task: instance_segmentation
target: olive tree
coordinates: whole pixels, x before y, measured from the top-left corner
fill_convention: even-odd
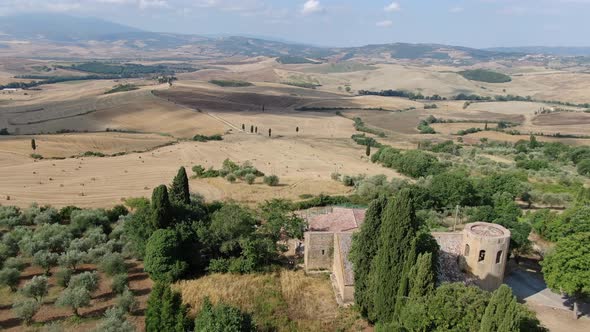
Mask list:
[[[20,273],[21,272],[16,269],[12,268],[3,268],[0,272],[0,285],[2,285],[6,286],[10,288],[13,293],[17,290],[18,282],[19,284]]]
[[[56,266],[58,261],[58,254],[45,250],[41,250],[34,254],[33,259],[33,263],[41,267],[45,270],[45,275],[50,275],[50,271],[52,267]]]
[[[33,299],[20,299],[15,301],[12,307],[14,312],[15,316],[23,321],[28,326],[32,321],[34,316],[39,310],[41,306],[40,302]]]
[[[24,296],[35,299],[36,301],[41,302],[43,298],[48,294],[48,278],[45,276],[35,276],[26,283],[21,290],[21,292]]]
[[[78,309],[89,306],[91,298],[90,293],[86,288],[78,286],[79,287],[69,287],[64,290],[60,295],[56,301],[55,304],[60,307],[68,307],[72,309],[73,314],[77,317],[79,317]]]

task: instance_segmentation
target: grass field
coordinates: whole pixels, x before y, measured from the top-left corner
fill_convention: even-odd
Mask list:
[[[354,310],[339,308],[334,297],[330,279],[325,275],[307,276],[301,271],[282,270],[276,273],[243,275],[223,274],[216,274],[207,276],[194,280],[179,281],[174,287],[181,291],[184,302],[190,304],[193,314],[197,313],[204,298],[209,297],[214,304],[221,301],[238,307],[247,312],[253,313],[253,318],[259,327],[265,330],[288,331],[358,331],[368,326]]]

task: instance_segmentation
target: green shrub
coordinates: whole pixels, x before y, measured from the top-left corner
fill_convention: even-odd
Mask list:
[[[26,263],[20,258],[18,257],[8,257],[2,266],[5,268],[12,268],[21,271],[26,267]]]
[[[57,284],[62,287],[68,287],[68,285],[70,281],[73,274],[73,272],[71,269],[62,267],[56,272],[55,276]]]
[[[200,165],[196,165],[192,167],[192,171],[194,172],[196,177],[201,178],[205,171],[205,168],[202,166]]]
[[[271,186],[275,186],[279,185],[279,177],[275,175],[271,175],[269,176],[265,176],[263,182],[268,185]]]
[[[250,315],[246,313],[241,312],[240,309],[221,303],[216,305],[212,305],[209,299],[205,298],[203,302],[201,310],[195,319],[195,331],[201,332],[210,331],[231,331],[252,332],[256,331],[256,327]]]
[[[231,173],[226,176],[226,180],[231,183],[232,183],[236,182],[237,178],[233,173]]]
[[[223,140],[222,136],[218,134],[207,136],[198,134],[193,137],[193,141],[202,142],[215,141],[219,141]]]
[[[120,84],[118,85],[117,85],[110,90],[104,93],[105,94],[110,94],[114,93],[131,91],[140,89],[136,85],[132,84]]]
[[[38,160],[43,159],[43,156],[39,154],[34,153],[30,155],[31,158],[36,159]]]
[[[254,183],[256,179],[256,175],[252,174],[246,174],[244,178],[247,184],[251,185],[254,184]]]

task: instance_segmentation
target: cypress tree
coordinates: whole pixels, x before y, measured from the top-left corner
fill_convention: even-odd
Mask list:
[[[242,124],[242,129],[244,132],[245,128],[245,124]]]
[[[253,133],[254,131],[254,127],[252,124],[250,128],[250,133]]]
[[[366,156],[370,156],[371,152],[371,147],[372,146],[368,145],[366,147]]]
[[[152,209],[152,226],[156,229],[160,229],[168,227],[171,223],[172,213],[167,188],[165,185],[160,185],[153,190],[151,203]]]
[[[377,252],[381,225],[381,220],[383,211],[387,204],[387,199],[384,195],[372,201],[367,209],[364,222],[361,227],[359,232],[354,234],[349,258],[350,257],[353,267],[355,278],[354,282],[355,292],[355,301],[359,307],[362,315],[368,318],[368,314],[372,307],[372,297],[369,291],[369,276],[372,262]]]
[[[503,285],[494,292],[486,308],[480,324],[480,332],[515,332],[519,331],[520,313],[516,300],[512,293],[511,289],[507,285]]]
[[[185,167],[180,167],[179,171],[173,181],[172,185],[170,189],[170,200],[182,204],[190,204],[190,199],[189,182]]]
[[[146,316],[145,320],[146,328],[146,332],[157,332],[161,331],[160,317],[161,315],[161,304],[165,289],[169,286],[158,282],[154,284],[154,285],[150,293],[147,303]]]
[[[432,272],[432,253],[423,253],[418,256],[417,260],[412,269],[410,275],[410,281],[409,298],[411,299],[423,297],[429,294],[434,290],[435,280],[435,275],[433,270]]]
[[[191,326],[190,322],[187,318],[187,307],[182,302],[182,298],[180,294],[172,290],[168,284],[156,283],[150,294],[148,301],[148,306],[146,312],[146,332],[166,331],[175,332],[182,332],[190,330]]]
[[[369,318],[376,321],[385,322],[390,322],[394,320],[396,304],[400,287],[404,278],[403,274],[406,267],[406,261],[412,256],[411,252],[416,248],[414,239],[417,231],[417,225],[413,200],[410,190],[405,189],[400,191],[395,200],[388,202],[383,214],[377,253],[373,261],[370,276],[370,290],[373,296],[374,306],[373,312],[369,312]]]
[[[272,130],[269,128],[268,132],[268,136],[271,137]]]
[[[36,150],[36,141],[33,137],[33,139],[31,139],[31,146],[33,150]]]

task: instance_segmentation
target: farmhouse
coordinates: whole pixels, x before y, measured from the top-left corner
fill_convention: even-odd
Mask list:
[[[482,288],[490,291],[497,288],[502,284],[508,253],[510,238],[510,231],[499,225],[480,222],[465,225],[463,232],[435,232],[431,233],[440,247],[438,281],[443,282],[462,282],[475,284]],[[304,240],[304,264],[306,273],[330,273],[338,301],[342,304],[350,304],[354,302],[354,276],[352,264],[348,258],[352,242],[352,234],[362,226],[366,210],[337,207],[328,207],[308,210],[299,213],[303,218],[307,220],[309,227]]]

